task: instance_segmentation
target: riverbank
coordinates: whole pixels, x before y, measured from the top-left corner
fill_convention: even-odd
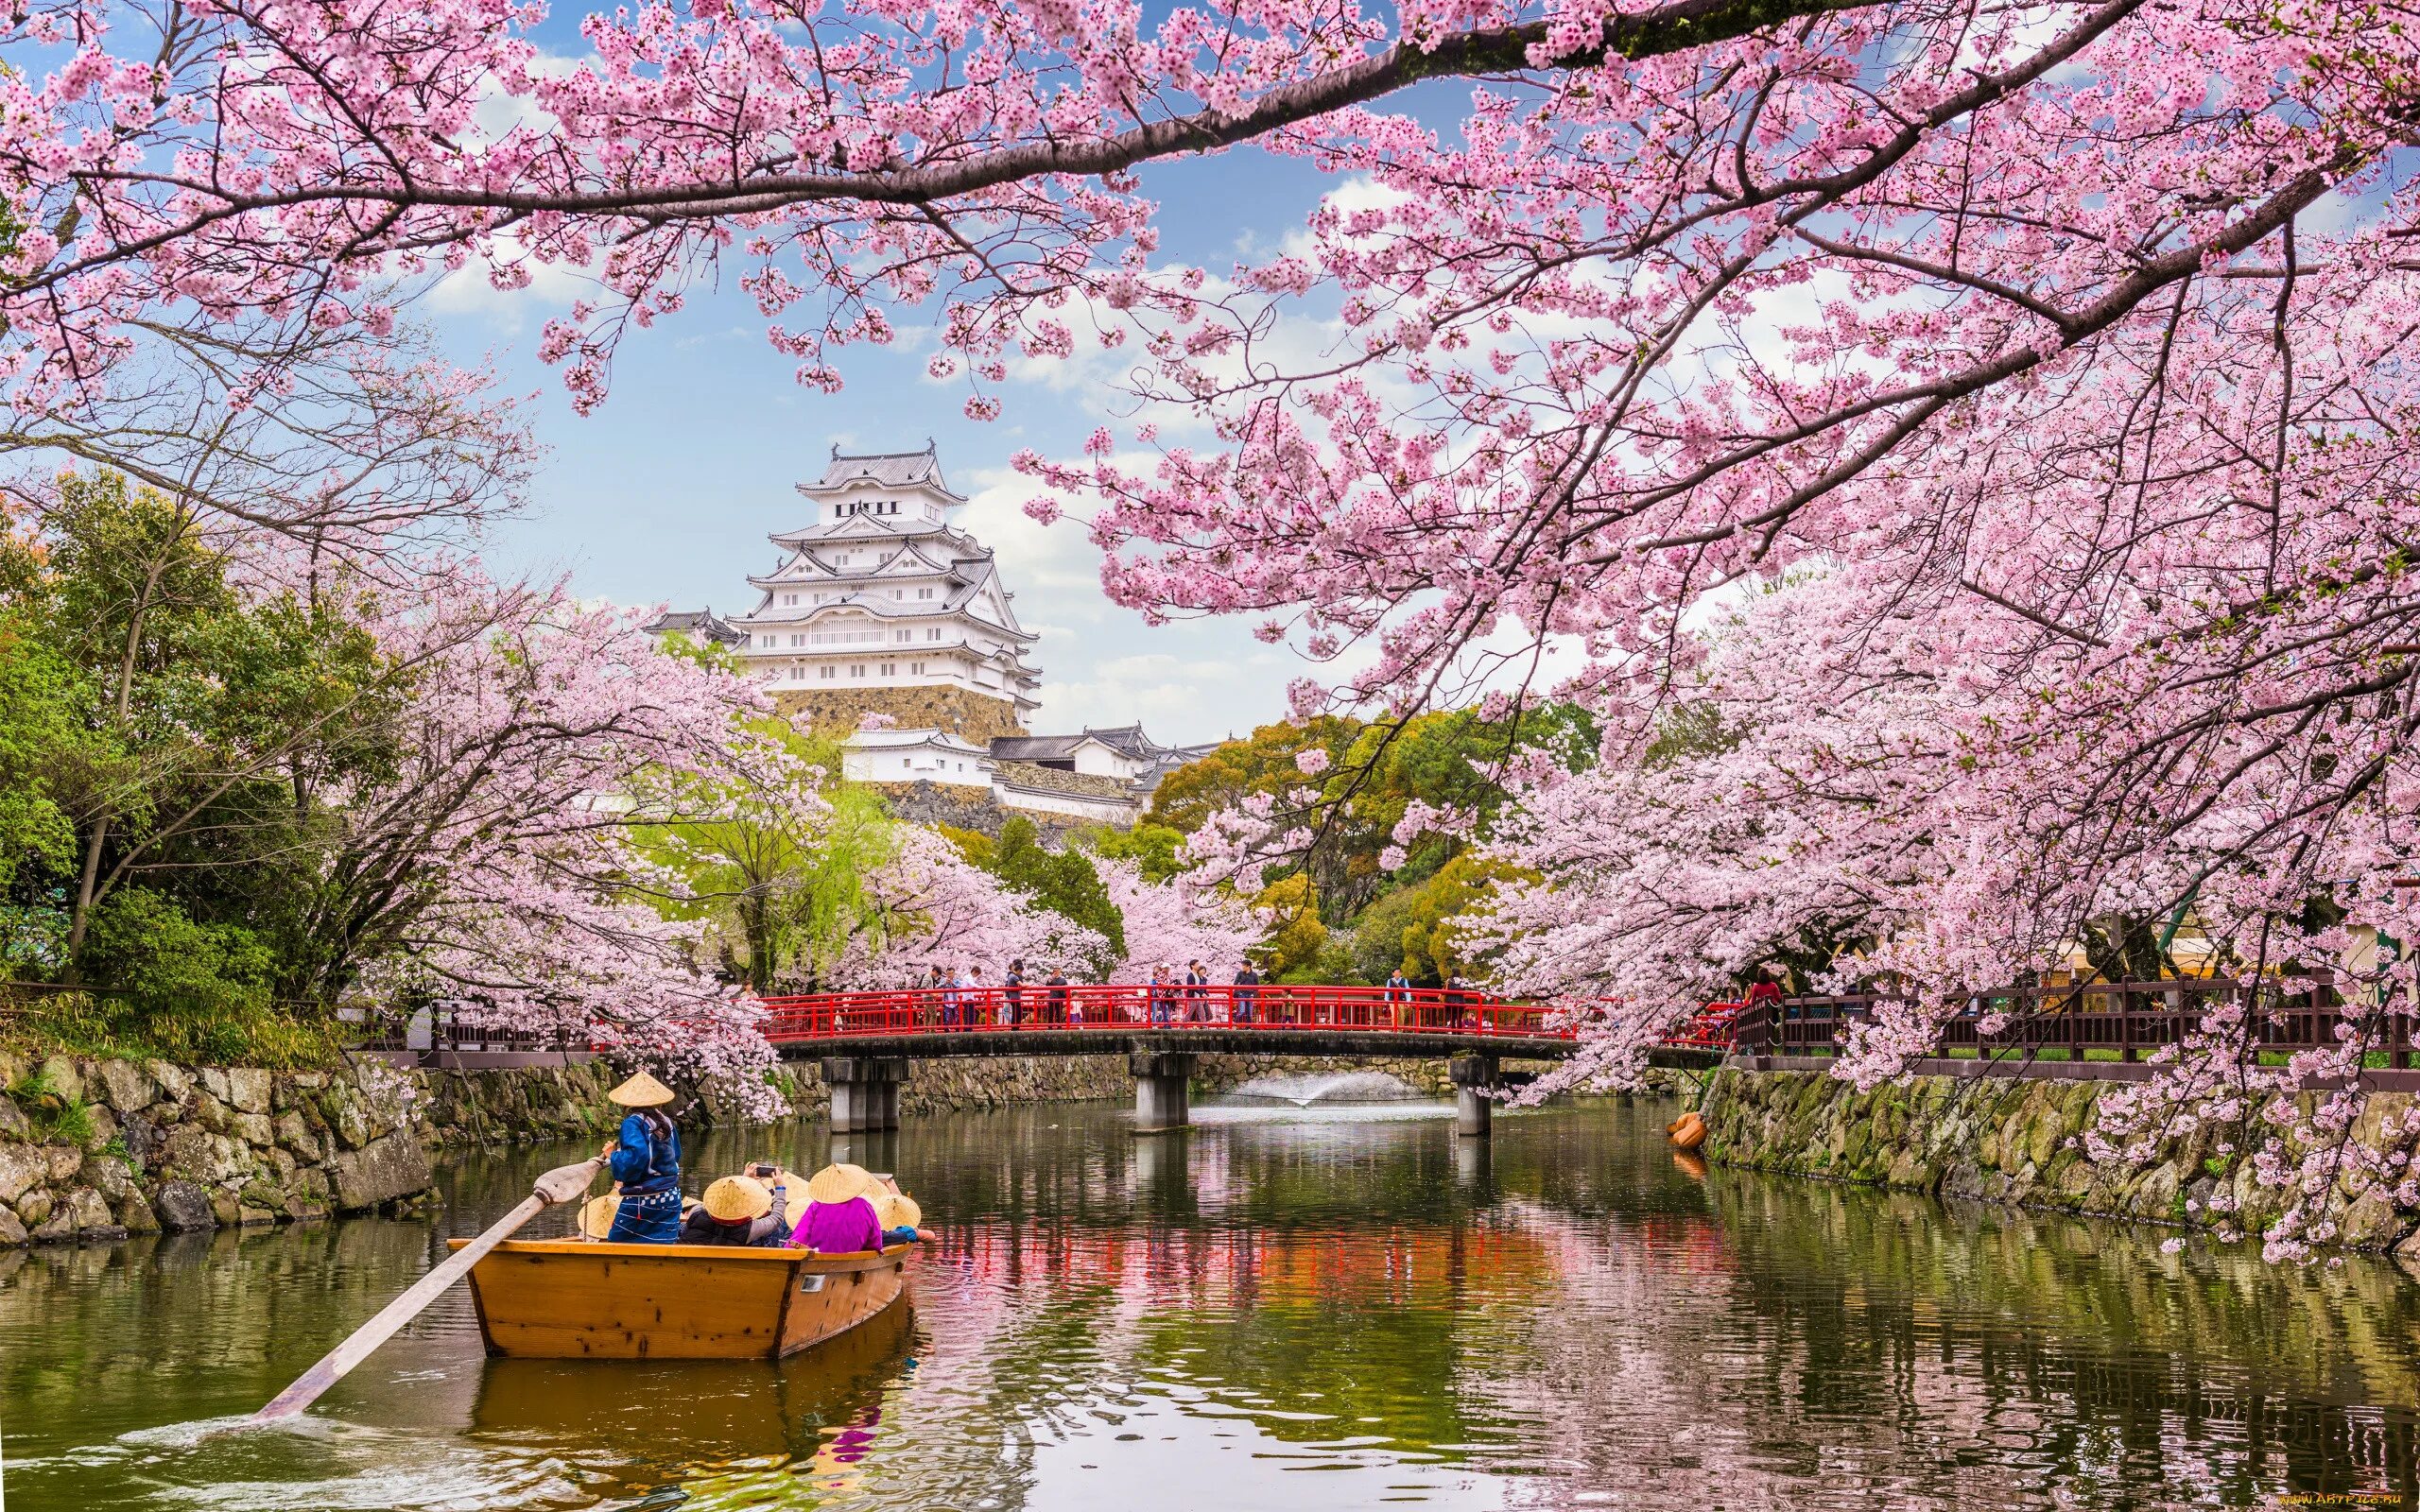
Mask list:
[[[2229,1226],[2256,1234],[2277,1214],[2275,1198],[2255,1181],[2242,1152],[2224,1148],[2226,1130],[2204,1126],[2164,1141],[2148,1163],[2097,1166],[2080,1149],[2082,1137],[2098,1120],[2101,1097],[2118,1085],[2088,1081],[1919,1076],[1863,1091],[1823,1072],[1749,1072],[1725,1068],[1716,1073],[1703,1110],[1709,1130],[1703,1153],[1718,1164],[2008,1205],[2197,1228],[2213,1228],[2215,1196]],[[2327,1207],[2342,1246],[2420,1255],[2420,1213],[2397,1210],[2375,1194],[2351,1202],[2340,1189]],[[2420,1140],[2400,1131],[2412,1094],[2379,1091],[2354,1130],[2355,1141],[2382,1152],[2420,1156]]]
[[[328,1071],[181,1067],[158,1060],[100,1059],[0,1051],[0,1248],[34,1244],[114,1241],[138,1232],[203,1230],[314,1220],[337,1213],[405,1209],[425,1200],[433,1186],[431,1152],[608,1136],[619,1115],[604,1095],[619,1075],[604,1062],[488,1070],[419,1070],[369,1059]],[[1039,1103],[1127,1100],[1133,1092],[1124,1054],[1097,1056],[942,1059],[917,1063],[905,1091],[903,1111],[920,1116]],[[1202,1057],[1195,1082],[1204,1092],[1225,1090],[1257,1077],[1372,1069],[1396,1076],[1426,1096],[1449,1094],[1445,1062],[1234,1055]],[[830,1100],[815,1062],[786,1063],[775,1074],[788,1119],[824,1118]],[[735,1106],[710,1097],[685,1119],[698,1127],[744,1122]]]

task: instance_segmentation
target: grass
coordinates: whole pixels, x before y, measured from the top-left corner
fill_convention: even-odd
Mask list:
[[[0,1042],[36,1054],[59,1053],[94,1058],[159,1059],[181,1065],[243,1065],[277,1070],[320,1069],[341,1062],[341,1046],[328,1027],[271,1011],[195,1013],[146,1012],[127,998],[63,991],[30,994],[17,1000],[0,1025]]]
[[[21,1104],[30,1124],[44,1143],[64,1143],[82,1146],[90,1144],[96,1133],[87,1103],[79,1096],[68,1092],[52,1080],[44,1067],[9,1088],[10,1094]]]

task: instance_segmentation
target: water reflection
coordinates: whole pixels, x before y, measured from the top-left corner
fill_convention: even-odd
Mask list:
[[[815,1127],[698,1141],[700,1171],[768,1156],[803,1170],[834,1154],[907,1177],[939,1228],[915,1267],[914,1302],[833,1346],[781,1364],[585,1365],[484,1360],[467,1297],[457,1294],[341,1386],[297,1433],[201,1435],[191,1425],[250,1410],[432,1261],[440,1229],[385,1221],[0,1257],[0,1417],[11,1499],[23,1507],[683,1507],[1007,1508],[1448,1505],[2152,1507],[2266,1504],[2281,1494],[2413,1489],[2420,1288],[2377,1262],[2305,1275],[2211,1248],[2161,1257],[2154,1233],[1726,1172],[1673,1156],[1659,1136],[1668,1108],[1597,1106],[1498,1119],[1494,1141],[1459,1140],[1436,1106],[1296,1108],[1213,1105],[1184,1136],[1134,1140],[1119,1108],[1061,1106],[913,1121],[900,1132],[829,1139]],[[536,1150],[464,1160],[449,1170],[447,1231],[474,1231],[562,1153]]]

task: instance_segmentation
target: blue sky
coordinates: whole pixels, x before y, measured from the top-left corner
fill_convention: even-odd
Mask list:
[[[522,292],[498,294],[467,269],[430,294],[421,308],[457,361],[492,359],[512,392],[533,392],[537,434],[547,450],[527,515],[497,529],[487,554],[503,570],[568,573],[578,593],[630,604],[752,609],[745,577],[775,560],[767,534],[803,522],[795,483],[818,475],[834,441],[850,450],[910,450],[934,438],[952,486],[974,498],[963,524],[998,555],[1023,624],[1041,634],[1032,655],[1044,677],[1034,728],[1045,732],[1141,720],[1154,737],[1174,743],[1215,738],[1283,717],[1285,683],[1306,669],[1290,652],[1258,644],[1242,619],[1147,627],[1139,615],[1110,605],[1098,585],[1098,556],[1073,521],[1045,529],[1020,512],[1034,486],[1010,472],[1006,459],[1021,446],[1069,455],[1105,420],[1125,439],[1101,367],[1071,369],[1056,385],[1011,385],[1005,415],[987,425],[962,416],[963,387],[925,378],[925,350],[844,349],[838,359],[848,387],[831,396],[794,382],[793,363],[765,343],[765,320],[735,287],[699,294],[678,317],[628,337],[615,362],[611,399],[590,418],[575,416],[554,373],[532,356],[540,328],[579,292],[569,277],[542,277]],[[1147,181],[1163,205],[1164,258],[1227,272],[1243,248],[1267,249],[1298,229],[1334,181],[1303,165],[1248,150],[1156,167]],[[900,314],[902,327],[930,312]]]

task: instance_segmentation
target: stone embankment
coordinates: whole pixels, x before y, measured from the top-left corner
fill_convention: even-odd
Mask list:
[[[1703,1152],[1716,1163],[2013,1205],[2191,1227],[2212,1227],[2221,1218],[2245,1232],[2257,1233],[2276,1215],[2276,1201],[2255,1181],[2242,1150],[2226,1147],[2228,1132],[2208,1126],[2173,1137],[2143,1165],[2096,1165],[2079,1146],[2115,1084],[2087,1081],[1920,1076],[1863,1091],[1823,1072],[1751,1072],[1726,1069],[1717,1073],[1703,1109],[1709,1132]],[[2374,1194],[2350,1202],[2340,1190],[2330,1208],[2341,1244],[2356,1248],[2420,1250],[2419,1214],[2398,1211]],[[2411,1136],[2383,1132],[2400,1126],[2411,1094],[2379,1092],[2353,1130],[2363,1144],[2418,1159]]]
[[[431,1185],[417,1111],[426,1090],[409,1075],[372,1062],[339,1072],[274,1073],[256,1069],[186,1069],[157,1061],[41,1059],[0,1052],[0,1245],[123,1237],[133,1232],[268,1223],[379,1208],[417,1197]]]
[[[164,1062],[40,1057],[0,1051],[0,1248],[31,1243],[112,1240],[138,1232],[261,1225],[415,1204],[432,1188],[429,1148],[605,1137],[618,1119],[604,1095],[619,1075],[603,1062],[483,1071],[416,1071],[368,1059],[343,1070],[310,1072],[176,1067]],[[903,1112],[925,1114],[1060,1101],[1127,1099],[1133,1094],[1125,1056],[939,1059],[918,1063],[905,1091]],[[1390,1073],[1429,1096],[1450,1093],[1444,1060],[1343,1060],[1235,1054],[1202,1057],[1196,1080],[1205,1091],[1232,1087],[1257,1076],[1364,1069]],[[793,1118],[822,1117],[829,1096],[812,1061],[784,1065],[776,1082]],[[683,1116],[691,1124],[736,1121],[735,1108],[711,1101]]]

